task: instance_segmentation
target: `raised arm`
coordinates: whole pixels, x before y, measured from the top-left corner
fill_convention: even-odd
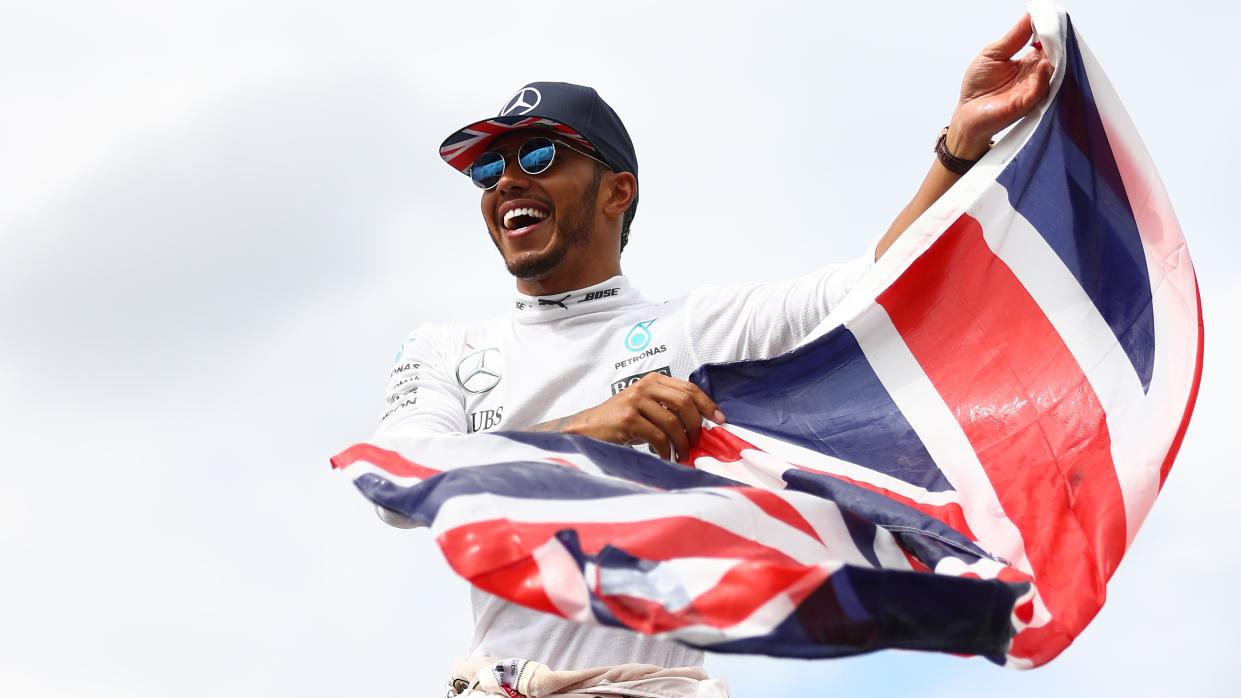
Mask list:
[[[969,64],[962,82],[959,101],[951,117],[945,144],[949,153],[957,158],[973,161],[985,154],[994,135],[1031,112],[1048,93],[1052,71],[1051,63],[1037,45],[1019,58],[1013,58],[1034,35],[1030,19],[1026,14],[999,40],[985,47]],[[894,220],[876,248],[876,260],[884,253],[918,216],[924,212],[962,176],[948,169],[937,157],[913,198]]]

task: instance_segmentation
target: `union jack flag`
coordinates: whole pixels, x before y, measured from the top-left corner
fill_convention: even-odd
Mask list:
[[[473,585],[515,603],[579,622],[630,628],[714,651],[825,658],[891,647],[974,654],[1020,669],[1044,664],[1065,649],[1102,607],[1107,584],[1167,477],[1190,416],[1200,378],[1203,335],[1197,284],[1179,227],[1149,156],[1105,77],[1061,9],[1040,1],[1030,7],[1042,46],[1055,66],[1051,95],[907,231],[852,293],[799,349],[773,359],[704,366],[691,376],[729,415],[728,425],[709,425],[681,465],[584,437],[513,432],[358,444],[332,459],[370,501],[431,528],[450,566]]]

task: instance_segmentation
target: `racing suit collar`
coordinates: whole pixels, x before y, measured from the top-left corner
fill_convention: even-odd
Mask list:
[[[542,322],[596,312],[626,305],[639,297],[638,291],[632,287],[626,277],[618,275],[598,284],[568,292],[544,296],[529,296],[519,293],[515,295],[515,317],[522,322]]]

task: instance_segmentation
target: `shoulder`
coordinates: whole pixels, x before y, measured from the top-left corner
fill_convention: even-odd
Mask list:
[[[710,283],[695,288],[683,296],[672,300],[667,304],[675,308],[682,308],[695,318],[710,317],[723,313],[727,314],[737,311],[759,292],[770,287],[774,284],[754,281],[736,281],[734,282]]]
[[[504,321],[504,317],[491,320],[449,324],[437,323],[423,323],[408,333],[404,339],[397,357],[399,361],[402,354],[415,354],[428,358],[437,356],[446,359],[467,354],[471,348],[491,335],[498,324]]]
[[[741,296],[745,296],[764,285],[762,282],[750,281],[736,281],[732,282],[712,283],[697,287],[684,296],[687,303],[713,302],[726,302]]]

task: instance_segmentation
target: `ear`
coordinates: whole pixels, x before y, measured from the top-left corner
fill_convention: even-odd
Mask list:
[[[617,218],[623,215],[636,198],[637,194],[637,182],[633,174],[628,172],[608,173],[605,180],[602,201],[603,207],[602,211],[608,218]]]

